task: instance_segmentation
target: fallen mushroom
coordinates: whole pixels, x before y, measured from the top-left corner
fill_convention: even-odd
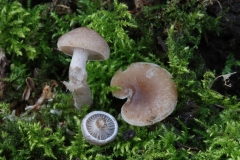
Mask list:
[[[121,113],[122,118],[128,123],[132,125],[139,126],[144,126],[151,125],[160,121],[164,119],[173,112],[176,106],[177,102],[177,95],[178,95],[176,86],[172,79],[171,74],[166,70],[155,64],[149,63],[140,62],[131,64],[124,72],[122,69],[118,70],[112,78],[111,82],[111,86],[119,87],[122,89],[113,91],[113,95],[119,99],[123,99],[127,98],[126,103],[122,106]]]
[[[118,130],[118,125],[116,119],[111,115],[105,112],[101,111],[94,111],[86,115],[82,121],[81,126],[82,133],[85,139],[90,143],[96,145],[100,145],[98,146],[104,145],[112,141],[116,138]]]
[[[87,83],[86,60],[105,60],[109,57],[110,51],[109,47],[105,40],[96,32],[88,28],[81,27],[73,30],[60,37],[57,44],[59,50],[72,57],[69,70],[69,82],[62,82],[69,90],[73,92],[74,105],[77,109],[81,110],[81,108],[87,105],[91,105],[92,103],[91,91]]]

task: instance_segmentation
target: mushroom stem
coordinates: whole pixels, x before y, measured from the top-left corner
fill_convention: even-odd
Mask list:
[[[72,59],[70,64],[69,73],[69,77],[70,83],[78,84],[82,84],[84,80],[85,82],[87,78],[86,66],[86,62],[88,58],[88,52],[86,50],[77,48],[76,50],[75,48],[72,57]]]
[[[91,105],[92,103],[91,92],[89,87],[87,83],[86,60],[87,62],[88,57],[88,53],[86,50],[77,48],[79,49],[74,49],[73,55],[72,56],[72,60],[70,64],[69,73],[69,82],[65,82],[65,80],[63,83],[67,88],[68,89],[73,92],[73,94],[74,104],[77,109],[81,110],[81,108],[87,105]]]
[[[105,119],[101,117],[99,117],[96,121],[96,126],[101,130],[106,128],[107,124]]]

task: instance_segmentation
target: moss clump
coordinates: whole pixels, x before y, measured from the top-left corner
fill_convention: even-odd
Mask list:
[[[0,142],[0,159],[52,159],[154,159],[236,159],[240,156],[239,149],[239,98],[235,96],[222,95],[210,89],[216,74],[206,68],[198,47],[206,32],[216,32],[220,30],[218,23],[220,17],[210,17],[205,10],[211,1],[196,1],[192,0],[184,2],[173,0],[151,6],[144,6],[140,12],[134,15],[130,13],[126,5],[115,0],[109,3],[100,1],[80,0],[75,3],[76,11],[62,14],[54,10],[50,11],[47,3],[25,8],[18,1],[10,2],[0,0],[0,5],[3,9],[0,13],[0,48],[5,50],[11,66],[6,72],[7,98],[0,103]],[[117,100],[111,94],[110,80],[114,73],[121,67],[125,68],[132,63],[140,61],[155,63],[165,68],[173,75],[173,79],[177,85],[179,95],[177,107],[173,114],[162,122],[153,127],[136,127],[128,124],[118,117],[122,102]],[[53,90],[56,95],[52,101],[47,101],[42,104],[42,108],[38,111],[29,113],[19,117],[10,116],[9,106],[13,103],[28,105],[35,102],[41,96],[42,86],[54,79],[58,81],[68,80],[68,70],[70,58],[56,50],[56,44],[58,37],[77,26],[86,26],[93,29],[103,36],[110,46],[111,52],[110,58],[106,61],[100,62],[87,62],[88,79],[94,99],[93,107],[85,107],[81,113],[74,110],[71,93],[67,92],[61,83]],[[110,113],[118,119],[119,127],[119,132],[115,141],[102,147],[90,145],[82,136],[80,125],[82,118],[92,110],[102,110]],[[33,102],[20,100],[25,84],[25,80],[28,76],[33,77],[37,89],[31,94],[30,98]],[[223,73],[231,73],[238,62],[230,55]],[[50,113],[51,109],[63,110],[61,117]],[[41,70],[35,78],[33,72],[37,68]],[[67,2],[57,7],[67,8]],[[161,43],[156,37],[161,37]]]

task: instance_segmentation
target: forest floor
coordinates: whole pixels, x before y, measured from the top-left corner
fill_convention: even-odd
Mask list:
[[[220,75],[225,65],[226,60],[229,55],[233,55],[236,60],[240,60],[240,0],[214,0],[212,5],[208,7],[207,11],[210,15],[214,16],[218,16],[222,12],[223,14],[220,20],[220,24],[222,29],[220,30],[219,34],[209,32],[205,34],[205,37],[199,47],[202,56],[205,61],[206,67],[211,70],[215,70],[217,75]],[[236,67],[231,70],[237,72],[228,78],[228,82],[232,87],[223,87],[224,83],[225,83],[223,77],[219,77],[221,78],[218,83],[215,84],[215,90],[223,94],[226,93],[231,95],[235,95],[240,96],[240,90],[239,81],[240,75],[239,77],[240,67]]]

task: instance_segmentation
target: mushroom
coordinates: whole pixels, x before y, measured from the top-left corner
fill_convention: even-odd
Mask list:
[[[68,55],[73,56],[70,64],[69,73],[69,82],[62,82],[69,90],[73,92],[74,105],[77,109],[81,110],[81,108],[87,105],[91,105],[92,103],[91,91],[87,83],[86,60],[105,60],[109,57],[110,51],[109,47],[105,40],[96,32],[91,29],[83,27],[79,27],[65,34],[59,38],[57,45],[60,51],[61,51]]]
[[[175,84],[171,78],[172,78],[171,74],[166,70],[155,64],[142,62],[132,63],[124,72],[120,69],[116,72],[112,78],[111,82],[111,86],[120,87],[120,89],[113,91],[113,95],[119,99],[123,99],[127,98],[126,103],[122,106],[121,113],[122,118],[128,123],[132,125],[139,126],[146,126],[151,125],[160,121],[164,119],[173,112],[176,106],[177,102],[177,89]]]
[[[118,130],[118,124],[116,120],[113,116],[108,113],[101,111],[93,111],[85,116],[82,121],[81,126],[82,133],[84,138],[90,143],[96,145],[100,145],[98,146],[104,145],[112,141],[116,138]]]

